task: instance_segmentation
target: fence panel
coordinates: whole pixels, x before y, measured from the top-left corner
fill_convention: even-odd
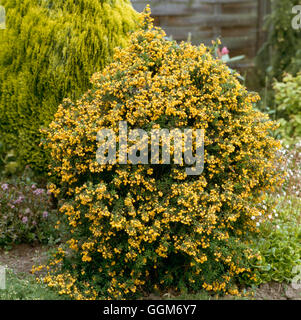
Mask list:
[[[207,45],[211,43],[212,39],[221,38],[223,44],[229,48],[232,56],[243,54],[247,56],[246,64],[249,64],[264,40],[264,33],[262,29],[264,16],[267,12],[269,0],[150,0],[132,0],[133,5],[137,11],[142,11],[148,3],[150,4],[156,25],[160,25],[166,32],[170,36],[174,39],[180,41],[188,39],[189,33],[193,44],[205,43]]]

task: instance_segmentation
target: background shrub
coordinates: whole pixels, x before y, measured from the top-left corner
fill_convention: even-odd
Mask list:
[[[8,181],[0,183],[0,246],[8,246],[13,244],[26,243],[34,244],[39,243],[46,244],[52,241],[60,241],[62,236],[55,228],[58,218],[57,211],[53,210],[50,194],[45,188],[38,187],[29,177],[26,170],[23,176],[17,179],[11,179]]]
[[[277,114],[277,118],[279,118],[281,123],[280,130],[281,135],[287,142],[292,143],[296,143],[296,141],[301,140],[301,103],[300,99],[301,93],[301,73],[298,73],[295,77],[289,74],[286,74],[281,82],[274,82],[275,101]]]
[[[20,167],[17,161],[15,153],[13,150],[9,150],[9,146],[0,141],[0,177],[12,175],[17,173]]]
[[[1,30],[0,45],[0,129],[1,141],[12,148],[16,154],[20,166],[28,164],[34,169],[42,172],[45,167],[46,158],[40,147],[40,128],[46,126],[51,122],[59,104],[64,97],[76,98],[89,87],[89,79],[94,72],[102,69],[110,60],[115,46],[123,46],[127,43],[128,31],[135,29],[137,14],[131,6],[129,0],[65,0],[1,0],[0,4],[6,8],[6,30]]]
[[[51,151],[52,167],[51,172],[61,178],[59,184],[48,186],[51,192],[65,199],[59,211],[69,219],[70,236],[67,248],[59,250],[52,264],[53,270],[43,279],[47,284],[76,299],[107,297],[115,298],[130,297],[157,289],[164,291],[170,288],[193,291],[203,288],[210,292],[237,292],[233,285],[238,276],[249,281],[255,280],[249,267],[258,254],[248,248],[247,240],[257,229],[254,218],[266,213],[260,206],[265,191],[276,186],[281,179],[280,174],[274,163],[275,153],[280,143],[268,135],[277,125],[266,116],[252,108],[258,99],[256,94],[248,92],[222,61],[213,57],[211,51],[203,45],[196,47],[188,43],[178,44],[165,38],[165,34],[160,28],[154,28],[147,13],[141,29],[132,35],[128,49],[116,50],[113,62],[101,72],[92,77],[93,88],[75,103],[68,99],[64,100],[45,135],[45,145]],[[187,176],[183,165],[101,165],[96,160],[96,152],[99,145],[96,140],[97,132],[104,128],[112,128],[117,134],[120,120],[128,121],[128,129],[141,128],[148,132],[154,128],[182,128],[205,129],[205,168],[201,176]],[[127,147],[133,147],[133,140]]]
[[[259,273],[257,278],[259,283],[265,283],[273,281],[282,282],[284,281],[289,282],[294,278],[293,267],[301,265],[301,249],[300,245],[301,237],[300,212],[301,208],[301,199],[294,196],[288,196],[276,199],[275,197],[269,197],[267,203],[272,208],[270,219],[260,223],[260,233],[255,240],[253,245],[258,249],[262,258],[256,266]]]
[[[262,208],[267,212],[266,219],[259,216],[256,220],[260,231],[254,239],[252,246],[260,251],[261,259],[257,261],[255,268],[257,271],[257,278],[259,283],[264,283],[272,281],[283,282],[283,281],[290,282],[294,276],[293,269],[301,264],[301,250],[300,246],[301,232],[300,218],[301,204],[301,142],[292,145],[284,147],[278,153],[281,165],[280,169],[285,177],[285,181],[281,188],[277,189],[276,192],[270,193],[267,198],[262,202]]]
[[[295,121],[286,122],[288,119],[283,118],[283,107],[280,113],[279,105],[275,100],[275,92],[273,86],[275,80],[282,82],[287,72],[295,76],[301,69],[301,45],[300,30],[293,29],[292,25],[292,21],[296,14],[292,13],[292,8],[296,5],[300,4],[298,0],[271,0],[271,12],[266,18],[267,40],[259,51],[256,59],[258,79],[258,83],[259,87],[263,88],[261,93],[263,100],[259,105],[260,110],[269,113],[274,120],[280,120],[281,126],[280,133],[277,137],[286,139],[293,138],[291,135],[295,129],[294,128],[298,123],[299,120]],[[297,114],[295,110],[290,110],[293,118]],[[287,111],[286,115],[290,116]]]
[[[271,0],[271,13],[266,18],[266,29],[268,32],[268,39],[259,52],[258,57],[258,64],[264,76],[268,76],[270,83],[274,77],[279,81],[281,80],[284,72],[289,72],[295,75],[301,68],[301,39],[299,30],[292,29],[292,20],[295,14],[292,13],[292,7],[301,3],[297,0]]]

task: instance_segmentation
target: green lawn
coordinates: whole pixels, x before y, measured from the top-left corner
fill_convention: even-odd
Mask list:
[[[22,273],[15,273],[10,269],[6,269],[6,290],[0,290],[0,300],[61,300],[64,298],[50,289],[46,287],[46,285],[38,283],[33,275]]]

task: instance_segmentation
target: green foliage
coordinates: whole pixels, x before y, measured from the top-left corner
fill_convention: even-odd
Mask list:
[[[6,289],[0,291],[0,300],[62,300],[67,298],[60,295],[42,283],[37,283],[34,277],[27,274],[18,274],[14,273],[12,269],[6,269]]]
[[[225,64],[231,65],[231,63],[239,61],[244,59],[246,57],[243,55],[232,57],[230,57],[228,48],[227,47],[223,47],[222,50],[220,50],[219,45],[221,43],[219,39],[218,38],[217,42],[213,42],[213,46],[212,50],[216,58],[220,58]],[[240,75],[234,70],[229,67],[229,70],[231,70],[231,72],[237,74],[237,76],[240,80],[245,81],[245,78]]]
[[[61,180],[55,185],[50,185],[49,189],[63,200],[59,211],[68,218],[70,237],[65,248],[54,258],[58,265],[44,281],[77,299],[106,297],[115,298],[132,298],[155,289],[164,292],[168,287],[180,291],[198,292],[202,288],[210,292],[235,294],[237,290],[233,285],[239,276],[253,280],[253,274],[249,268],[251,260],[256,259],[256,250],[250,250],[246,243],[249,236],[257,230],[253,217],[266,214],[259,206],[264,192],[276,186],[283,180],[274,162],[280,143],[270,136],[276,125],[263,114],[253,108],[259,96],[248,91],[222,60],[212,56],[212,51],[203,45],[197,47],[187,43],[178,44],[167,39],[162,29],[154,28],[147,13],[140,30],[133,33],[128,48],[116,50],[113,62],[101,72],[95,74],[92,79],[94,86],[76,103],[67,98],[59,108],[52,123],[45,132],[45,145],[51,152],[51,172]],[[110,128],[118,135],[120,119],[128,123],[128,130],[139,128],[144,129],[148,139],[153,129],[206,129],[204,147],[204,172],[195,176],[188,176],[185,165],[174,163],[157,165],[102,164],[97,161],[97,151],[101,144],[96,135],[100,130]],[[137,150],[137,146],[130,137],[127,150]],[[174,147],[170,152],[171,158],[176,152]],[[145,145],[150,151],[150,140]]]
[[[10,147],[4,144],[4,143],[0,141],[0,177],[3,176],[7,177],[8,176],[16,175],[20,170],[20,165],[16,157],[15,151],[8,148]]]
[[[50,196],[45,189],[39,187],[28,177],[23,177],[18,179],[0,183],[0,246],[5,246],[17,243],[47,243],[50,241],[59,241],[61,236],[55,228],[58,218],[56,211],[52,209],[52,205],[50,200]]]
[[[284,139],[288,142],[292,143],[301,138],[301,77],[301,73],[298,73],[294,78],[291,74],[286,74],[282,82],[274,82],[275,99],[275,103],[277,108],[277,118],[279,118],[281,123],[280,131]]]
[[[300,1],[296,0],[271,0],[271,12],[266,18],[267,41],[260,50],[256,59],[258,76],[261,87],[265,87],[263,102],[259,104],[259,108],[263,111],[269,113],[275,120],[279,120],[281,126],[277,133],[279,138],[282,138],[287,143],[293,143],[296,136],[300,136],[301,121],[299,103],[296,102],[297,94],[293,97],[294,93],[290,90],[298,86],[298,79],[292,80],[285,74],[289,72],[293,76],[297,75],[301,68],[301,43],[300,30],[295,30],[292,26],[292,21],[296,14],[292,13],[292,9],[295,5],[299,5]],[[284,82],[283,86],[279,82]]]
[[[258,64],[263,73],[263,78],[267,75],[270,81],[274,78],[281,80],[284,71],[295,74],[301,69],[301,42],[300,31],[296,30],[292,28],[292,20],[294,17],[292,10],[293,6],[301,4],[299,0],[271,0],[271,12],[266,19],[266,29],[268,32],[268,37],[267,41],[260,50],[257,61]]]
[[[110,61],[114,47],[126,45],[129,30],[135,29],[137,14],[133,9],[128,0],[65,0],[1,0],[0,4],[6,8],[6,29],[0,31],[0,133],[2,142],[12,147],[16,152],[21,165],[28,164],[36,170],[44,171],[47,157],[40,149],[40,136],[39,129],[48,125],[51,121],[61,100],[66,97],[77,98],[89,87],[89,78],[96,71],[100,70]]]
[[[285,182],[282,188],[275,193],[271,194],[263,204],[266,211],[269,212],[267,220],[260,219],[256,222],[260,224],[260,232],[252,245],[259,250],[262,260],[256,266],[258,273],[258,278],[259,282],[263,282],[276,281],[280,282],[285,281],[290,281],[294,276],[293,268],[301,265],[301,164],[301,142],[289,148],[283,148],[280,153],[283,160],[280,165],[279,171],[286,172]]]
[[[301,223],[300,219],[301,205],[301,199],[296,197],[282,197],[274,210],[275,210],[274,218],[263,223],[260,228],[260,238],[256,239],[254,243],[254,246],[259,249],[262,259],[256,266],[259,272],[258,279],[260,283],[274,281],[280,282],[287,281],[291,281],[294,276],[293,267],[301,265]],[[276,199],[270,198],[270,202],[274,203]]]

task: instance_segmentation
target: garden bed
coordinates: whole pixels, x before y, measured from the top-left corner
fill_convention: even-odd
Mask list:
[[[49,247],[38,245],[33,246],[25,244],[18,245],[14,245],[11,250],[0,249],[0,265],[5,266],[17,272],[27,273],[30,274],[31,272],[32,265],[39,265],[45,263],[47,260],[47,254],[49,250]]]
[[[33,246],[24,244],[19,245],[15,245],[9,250],[0,249],[0,265],[5,266],[10,269],[14,275],[12,280],[11,272],[9,277],[10,285],[16,281],[21,282],[18,284],[19,295],[26,289],[20,283],[33,280],[33,275],[31,275],[31,271],[32,265],[38,265],[46,263],[50,248],[51,247],[38,245]],[[248,289],[246,297],[243,297],[243,292],[241,297],[236,297],[229,295],[218,299],[227,300],[239,299],[258,300],[301,300],[301,290],[294,290],[291,285],[287,283],[282,283],[272,282],[263,284],[256,288],[252,289]],[[217,299],[216,296],[211,296],[205,292],[201,292],[193,295],[192,294],[186,295],[176,296],[170,293],[165,294],[160,296],[159,294],[151,294],[148,296],[141,299],[145,300],[157,300],[174,299],[197,300],[213,300]],[[48,298],[49,293],[42,288],[39,288],[43,293],[46,292],[46,296],[42,295],[41,298]],[[60,298],[58,296],[52,295],[56,299]]]

